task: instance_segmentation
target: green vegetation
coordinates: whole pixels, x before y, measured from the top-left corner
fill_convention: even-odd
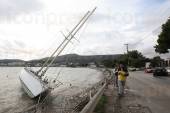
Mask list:
[[[96,113],[104,113],[104,106],[107,101],[107,97],[104,95],[103,94],[99,101],[94,111]]]
[[[151,66],[154,67],[158,67],[162,65],[160,63],[164,61],[164,60],[159,57],[161,56],[155,56],[157,57],[153,57],[151,60]]]
[[[145,61],[146,63],[149,59],[143,56],[142,53],[141,53],[136,50],[132,50],[134,51],[129,51],[128,54],[125,54],[119,57],[115,60],[111,61],[107,60],[108,61],[103,61],[103,65],[106,67],[114,67],[117,63],[121,64],[120,63],[127,65],[129,65],[131,67],[135,67],[139,68],[140,67],[144,67],[145,65]]]
[[[170,19],[169,17],[166,23],[162,25],[162,31],[159,35],[158,37],[159,37],[157,41],[158,45],[154,46],[156,52],[161,53],[168,53],[169,52],[168,49],[170,49]]]
[[[111,61],[113,60],[105,60],[101,62],[103,63],[102,64],[106,67],[110,68],[114,67],[117,62],[116,60]]]
[[[145,63],[147,62],[151,62],[151,66],[154,67],[159,67],[165,64],[162,64],[164,60],[159,57],[161,56],[156,56],[151,59],[147,58],[142,55],[143,54],[139,52],[136,50],[132,50],[134,51],[129,51],[128,54],[125,54],[112,61],[110,60],[105,60],[102,62],[105,67],[112,68],[117,64],[124,64],[129,66],[130,67],[134,67],[138,68],[145,67]]]
[[[145,66],[146,59],[147,60],[142,54],[143,53],[138,52],[137,50],[132,50],[134,51],[130,51],[128,54],[129,60],[129,66],[134,67],[138,67],[136,68],[143,67]]]

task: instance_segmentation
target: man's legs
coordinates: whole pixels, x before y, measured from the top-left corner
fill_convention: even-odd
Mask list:
[[[124,93],[125,81],[121,81],[122,83],[122,95],[124,95]]]
[[[124,91],[125,81],[118,80],[118,93],[119,95],[123,95],[124,93]]]
[[[118,80],[118,94],[121,95],[122,93],[122,84],[120,80]]]
[[[115,75],[114,82],[114,86],[117,87],[118,87],[118,76]]]
[[[115,79],[116,87],[118,87],[118,77],[117,75]]]

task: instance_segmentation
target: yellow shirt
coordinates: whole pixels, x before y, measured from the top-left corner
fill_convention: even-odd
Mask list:
[[[118,74],[118,80],[125,81],[126,79],[126,75],[125,77],[126,72],[122,71],[119,71]]]

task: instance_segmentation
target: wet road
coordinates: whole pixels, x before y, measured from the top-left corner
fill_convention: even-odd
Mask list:
[[[140,98],[135,101],[138,101],[141,105],[148,106],[152,112],[153,113],[170,113],[170,77],[153,77],[152,74],[147,74],[143,72],[139,71],[135,71],[137,72],[130,72],[130,75],[127,80],[127,85],[128,89],[127,90],[134,93],[134,94]]]

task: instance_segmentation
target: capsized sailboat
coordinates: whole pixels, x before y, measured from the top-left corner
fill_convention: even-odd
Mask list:
[[[69,33],[67,36],[63,34],[64,38],[65,38],[62,42],[58,47],[46,61],[38,71],[35,71],[30,68],[30,69],[26,67],[22,70],[20,75],[19,76],[20,81],[23,88],[26,93],[30,98],[34,98],[47,91],[50,87],[47,79],[42,79],[43,75],[44,77],[47,71],[51,65],[55,60],[62,52],[71,41],[73,39],[74,39],[76,34],[89,18],[94,12],[96,10],[96,6],[92,11],[88,11],[78,23]]]
[[[28,95],[29,97],[33,98],[46,91],[47,91],[48,87],[47,83],[43,81],[35,74],[37,73],[34,73],[34,71],[27,69],[29,68],[24,68],[21,72],[20,76],[19,77],[21,84],[24,90]]]

